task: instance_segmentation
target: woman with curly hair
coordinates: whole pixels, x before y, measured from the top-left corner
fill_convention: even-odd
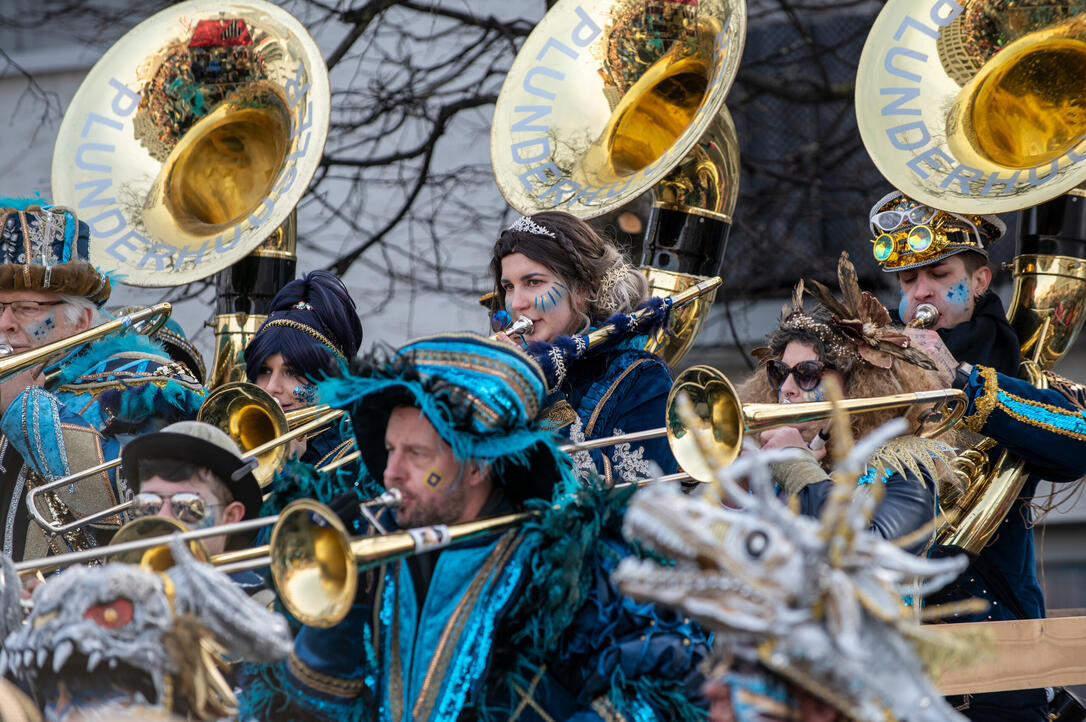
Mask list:
[[[826,288],[815,282],[815,295],[821,303],[808,313],[802,306],[803,283],[798,284],[792,304],[776,328],[767,336],[767,345],[753,351],[761,363],[758,369],[738,390],[745,403],[795,403],[826,400],[828,380],[833,379],[846,398],[863,398],[944,388],[927,356],[912,348],[903,329],[891,327],[888,312],[868,292],[860,293],[852,265],[843,253],[838,271],[845,300],[839,302]],[[912,408],[904,417],[909,424],[906,433],[883,445],[872,457],[871,466],[858,483],[882,485],[884,494],[870,528],[887,538],[901,537],[931,522],[936,514],[937,488],[954,480],[949,464],[954,455],[952,431],[935,440],[918,437],[925,409]],[[799,448],[805,452],[800,459],[774,462],[774,473],[783,493],[797,498],[802,513],[817,517],[832,487],[826,468],[829,419],[766,430],[758,436],[762,448]],[[902,413],[897,409],[850,415],[852,437],[859,438]]]
[[[531,354],[544,353],[538,343],[551,344],[562,337],[583,334],[605,323],[613,314],[628,314],[648,299],[648,281],[611,241],[604,238],[583,221],[565,212],[549,211],[521,218],[502,232],[494,246],[490,266],[495,283],[496,307],[505,311],[511,321],[525,315],[534,323],[533,333],[509,340],[526,345]],[[548,400],[552,416],[574,442],[661,427],[665,421],[666,400],[672,381],[668,366],[656,355],[644,350],[646,336],[628,335],[563,365],[562,375]],[[665,438],[648,440],[633,450],[626,445],[592,454],[595,468],[607,478],[629,478],[647,475],[650,460],[669,473],[678,468]],[[578,464],[590,466],[584,456]]]
[[[346,365],[357,353],[363,334],[355,303],[342,282],[330,272],[317,269],[283,286],[273,299],[270,315],[250,341],[244,352],[247,378],[272,395],[285,411],[301,409],[319,402],[316,384],[325,378],[340,375],[341,365]],[[291,446],[303,462],[318,467],[351,452],[353,437],[348,429],[332,428]]]

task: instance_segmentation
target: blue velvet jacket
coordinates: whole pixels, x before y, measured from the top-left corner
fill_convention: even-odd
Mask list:
[[[265,670],[242,697],[246,712],[258,718],[385,721],[481,719],[534,720],[703,719],[698,666],[708,653],[708,636],[686,618],[618,595],[609,578],[625,549],[617,542],[605,541],[592,552],[580,547],[588,574],[581,604],[570,608],[560,601],[536,598],[545,552],[539,531],[528,527],[428,554],[429,559],[393,562],[360,579],[360,594],[346,619],[330,629],[302,627],[285,668]],[[532,640],[551,635],[555,641],[541,658],[529,663]],[[424,593],[419,594],[420,574],[418,563],[431,569]]]
[[[1030,503],[1040,479],[1056,482],[1074,481],[1086,474],[1086,412],[1057,390],[1038,388],[1027,382],[982,366],[975,366],[964,390],[971,399],[966,420],[972,429],[995,440],[999,445],[989,455],[993,465],[1003,448],[1024,460],[1029,474],[1017,498],[987,545],[948,593],[958,596],[976,596],[991,602],[989,611],[962,621],[1043,618],[1045,614],[1043,595],[1037,578]],[[1007,591],[1021,609],[1016,613],[1006,598]],[[998,590],[1005,585],[1005,594]]]
[[[24,500],[29,487],[41,479],[53,480],[118,457],[122,444],[137,435],[155,431],[175,421],[195,418],[206,391],[184,368],[172,362],[160,345],[142,336],[125,335],[115,339],[83,345],[44,369],[47,379],[45,387],[31,386],[14,398],[0,420],[0,481],[4,552],[16,559],[34,558],[103,541],[122,522],[119,516],[107,518],[90,529],[72,532],[64,537],[48,538],[29,517]],[[64,521],[112,506],[128,496],[128,487],[115,469],[77,482],[64,491],[39,497],[39,508],[47,519]]]
[[[645,336],[638,336],[617,345],[579,359],[571,365],[562,384],[547,400],[548,407],[563,400],[576,412],[577,420],[561,432],[573,441],[597,439],[617,434],[659,428],[665,425],[667,399],[673,379],[666,364],[656,355],[643,350]],[[618,481],[631,476],[644,477],[649,475],[647,461],[655,462],[664,473],[674,473],[678,467],[665,436],[633,444],[623,444],[573,457],[580,467],[592,466],[608,481]]]

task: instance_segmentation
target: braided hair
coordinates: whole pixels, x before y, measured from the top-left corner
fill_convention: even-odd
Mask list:
[[[520,253],[545,267],[571,289],[575,309],[586,326],[595,326],[614,313],[630,313],[648,298],[648,281],[626,258],[613,242],[602,237],[590,226],[579,218],[563,211],[545,211],[528,217],[531,223],[554,235],[545,235],[528,230],[531,224],[515,224],[501,233],[493,248],[490,266],[495,286],[497,308],[505,307],[505,293],[502,283],[502,258],[515,253]]]
[[[278,353],[282,355],[288,368],[312,382],[316,382],[327,376],[338,376],[340,356],[349,361],[357,354],[364,333],[354,302],[343,283],[334,274],[317,269],[287,284],[273,298],[270,315],[248,344],[244,352],[247,378],[254,383],[266,359]],[[331,348],[323,343],[317,336],[298,327],[307,327],[330,343]]]

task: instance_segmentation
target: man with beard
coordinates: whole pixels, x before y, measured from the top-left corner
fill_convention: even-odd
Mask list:
[[[987,613],[954,621],[1003,620],[1045,617],[1043,594],[1037,579],[1030,504],[1040,479],[1067,483],[1086,475],[1086,425],[1079,386],[1069,383],[1056,384],[1059,388],[1040,389],[1016,377],[1020,360],[1019,340],[1010,325],[999,297],[988,288],[993,275],[988,265],[988,246],[1003,235],[1006,226],[995,216],[950,213],[929,207],[894,191],[873,206],[870,217],[875,257],[884,272],[896,273],[901,293],[898,311],[902,321],[912,320],[920,303],[930,303],[940,312],[932,330],[911,331],[915,346],[927,352],[942,369],[946,382],[965,391],[971,402],[964,422],[970,430],[995,440],[998,445],[988,453],[993,466],[1004,448],[1025,461],[1028,477],[999,527],[955,584],[926,601],[930,604],[976,596],[990,602]],[[977,720],[1047,720],[1045,689],[975,695],[963,701],[965,715]],[[936,554],[962,551],[936,547]]]
[[[382,524],[408,530],[418,554],[360,574],[357,596],[344,619],[314,620],[330,627],[303,626],[287,664],[251,674],[241,718],[426,720],[439,719],[703,719],[698,665],[708,651],[706,634],[679,613],[636,602],[617,593],[608,575],[627,552],[618,534],[629,489],[611,490],[598,478],[579,480],[542,415],[546,383],[537,363],[511,344],[467,334],[450,334],[411,341],[387,360],[370,357],[355,374],[322,382],[319,393],[327,404],[348,409],[362,460],[387,489],[398,489],[404,501]],[[453,524],[529,510],[534,515],[509,528],[449,546],[442,541]],[[339,505],[353,535],[368,531],[357,522],[358,497]],[[363,488],[362,497],[379,491]]]
[[[28,489],[116,458],[124,441],[178,420],[194,418],[205,392],[186,367],[171,360],[160,345],[131,332],[75,346],[35,367],[0,381],[0,532],[4,552],[17,561],[95,545],[105,540],[121,522],[119,515],[61,536],[52,536],[32,521],[25,504]],[[19,354],[74,335],[109,319],[100,309],[111,294],[109,278],[88,262],[89,229],[71,210],[46,204],[40,199],[0,199],[0,341]],[[127,486],[116,472],[104,472],[40,497],[39,509],[46,518],[64,523],[113,505],[127,496]]]

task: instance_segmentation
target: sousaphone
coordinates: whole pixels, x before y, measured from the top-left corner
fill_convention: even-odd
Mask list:
[[[274,233],[293,211],[319,164],[327,134],[330,99],[327,71],[315,42],[296,18],[265,0],[193,0],[169,7],[144,21],[120,39],[90,71],[65,114],[54,153],[52,179],[54,201],[75,208],[91,229],[91,261],[128,285],[171,286],[192,282],[232,265]]]
[[[1086,197],[1080,188],[1086,179],[1086,30],[1083,0],[942,0],[918,5],[914,0],[889,0],[876,20],[864,46],[857,73],[856,110],[862,140],[879,171],[904,194],[935,208],[962,214],[983,214],[1022,210],[1014,270],[1015,291],[1007,315],[1018,336],[1024,359],[1021,375],[1042,389],[1057,381],[1049,371],[1070,348],[1082,327],[1086,305]],[[992,465],[988,453],[994,443],[986,439],[957,457],[955,464],[965,481],[965,490],[942,489],[939,500],[948,521],[936,536],[939,543],[979,553],[998,528],[1025,483],[1024,462],[1005,452]]]
[[[613,211],[652,188],[656,200],[647,230],[643,260],[654,296],[669,296],[719,271],[738,191],[739,159],[735,128],[723,102],[736,76],[746,30],[746,8],[743,0],[702,0],[696,3],[659,0],[603,0],[593,3],[559,0],[532,31],[512,64],[496,104],[491,136],[491,161],[498,187],[512,208],[527,215],[547,210],[562,210],[587,219]],[[692,343],[713,300],[712,294],[674,314],[671,339],[660,332],[651,347],[674,364]]]

